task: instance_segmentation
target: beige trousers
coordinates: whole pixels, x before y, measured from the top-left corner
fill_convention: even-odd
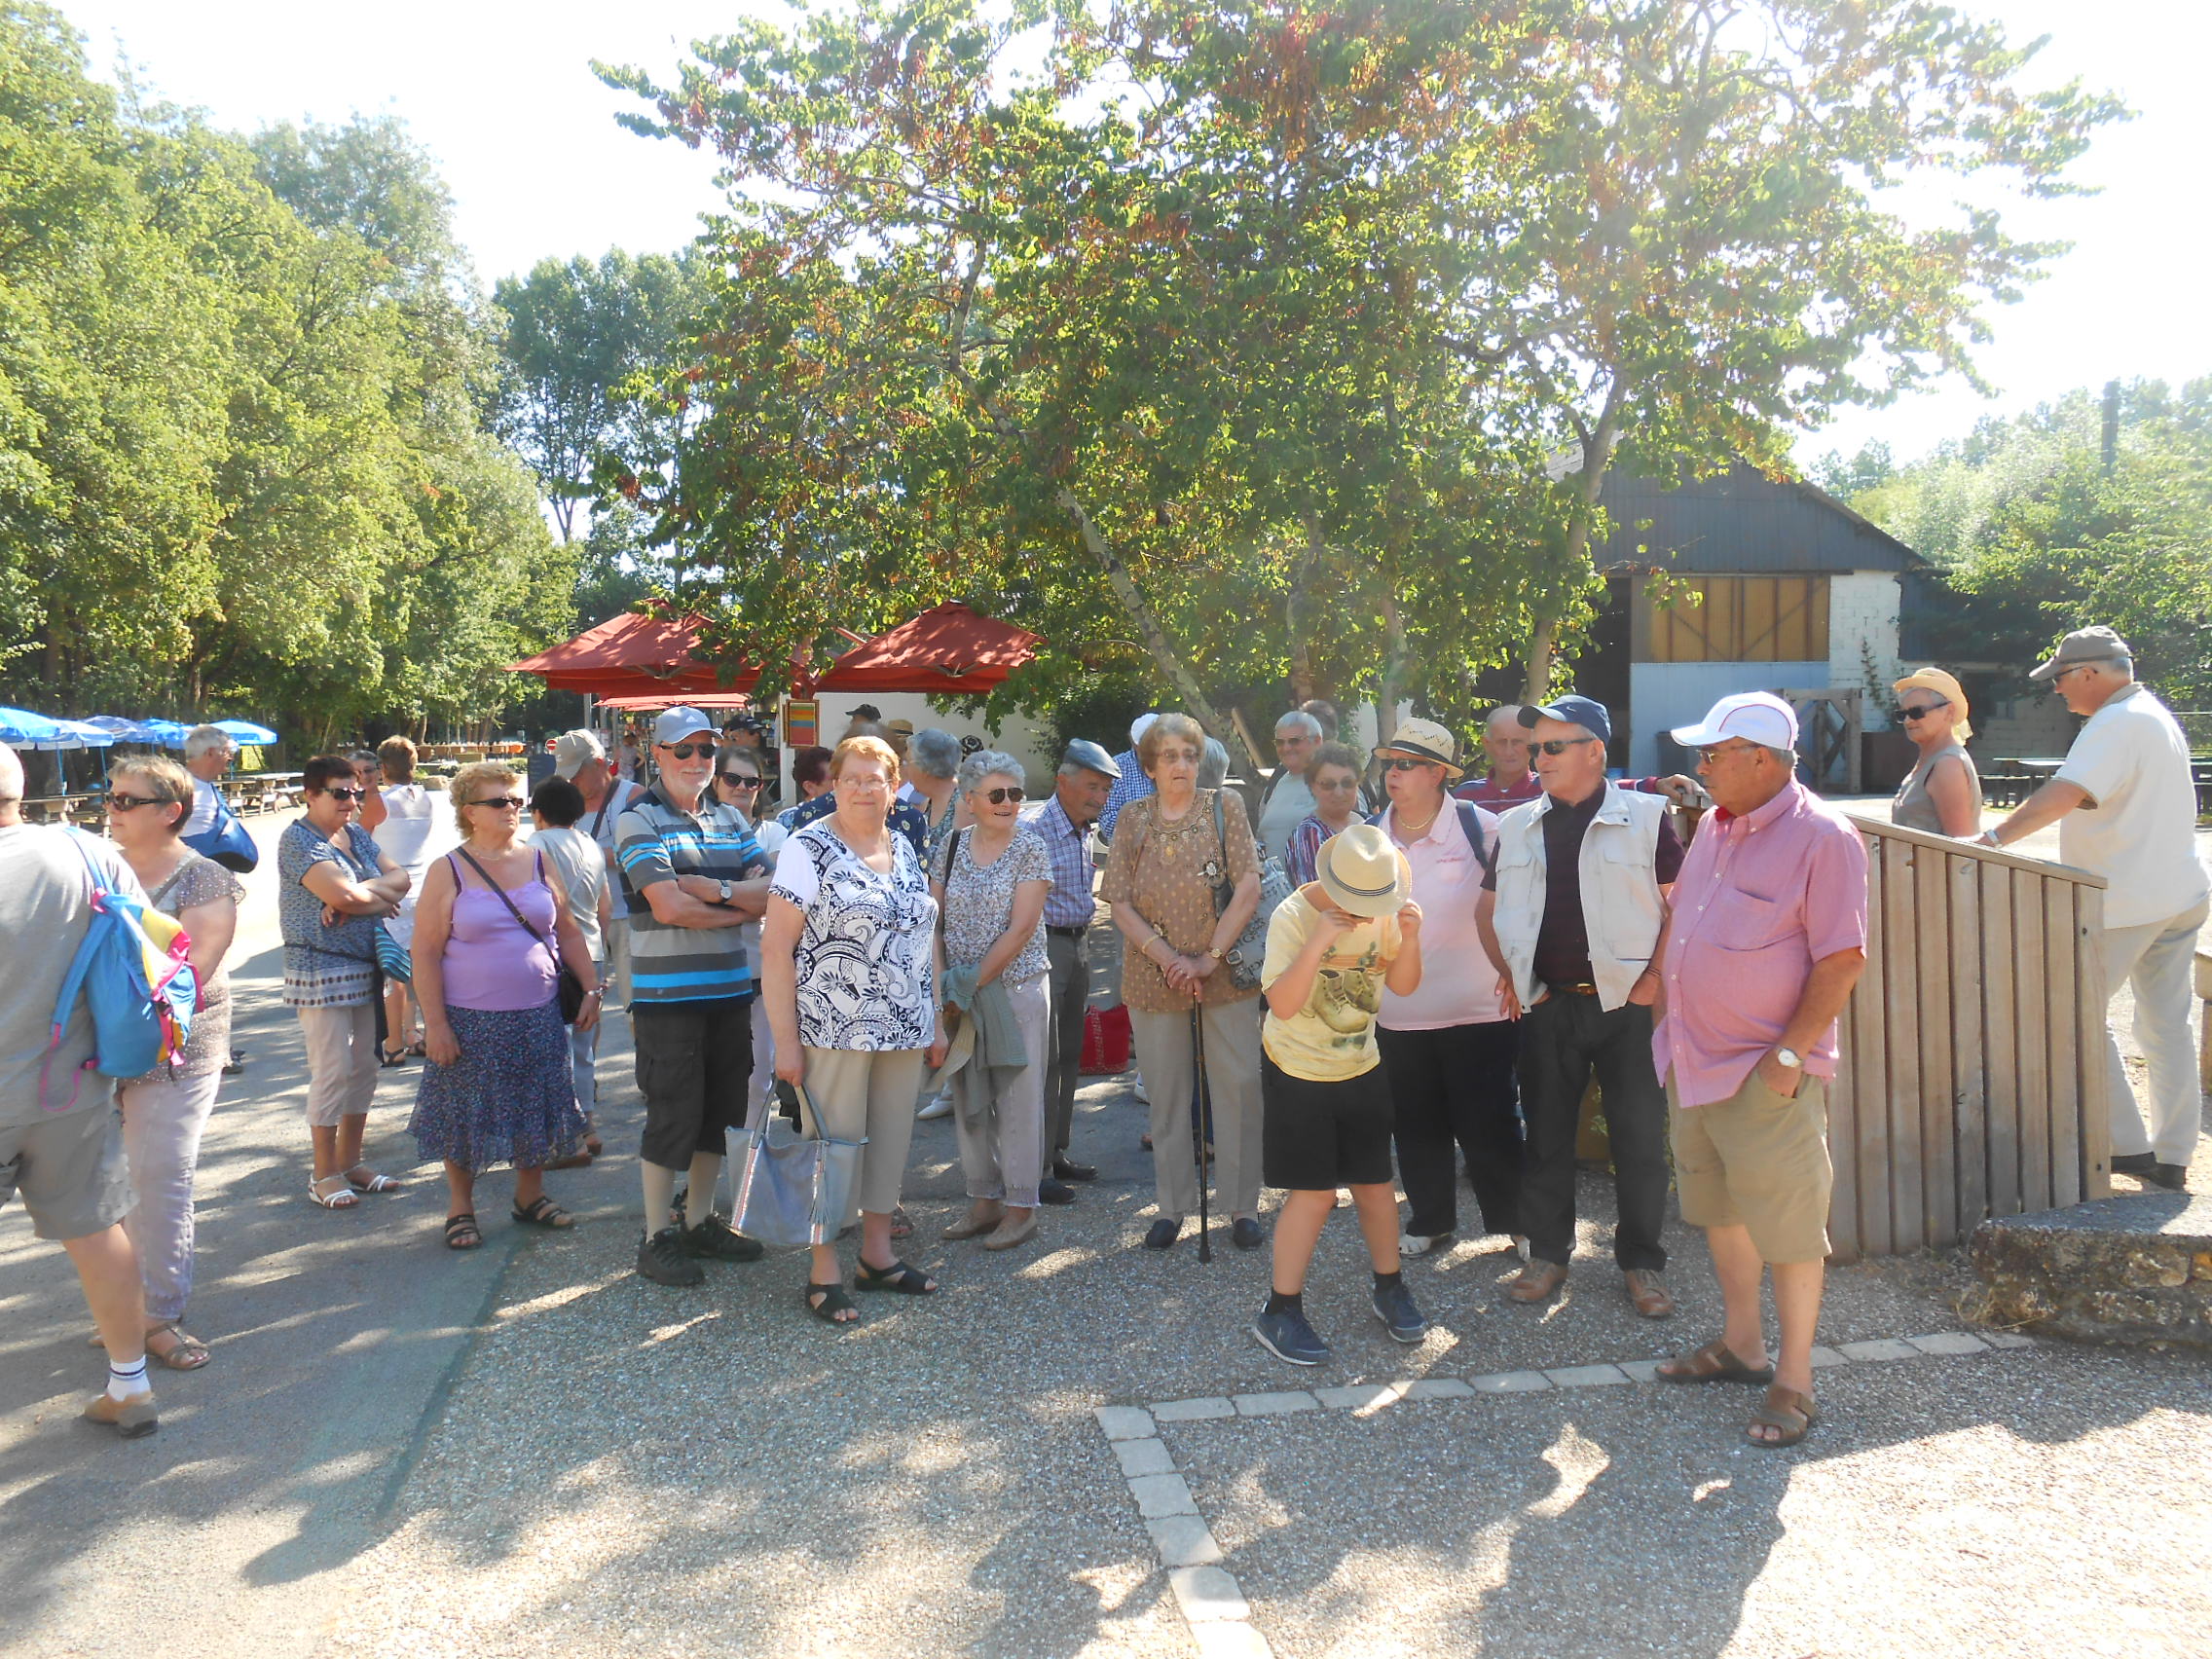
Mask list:
[[[982,1104],[971,1119],[955,1084],[955,1125],[969,1198],[1000,1200],[1015,1208],[1035,1208],[1045,1156],[1045,1081],[1050,1062],[1051,1013],[1047,974],[1008,982],[1006,988],[1030,1063],[1015,1074],[996,1097]]]
[[[821,1116],[822,1132],[831,1139],[866,1140],[856,1190],[858,1209],[887,1215],[898,1207],[912,1132],[916,1097],[924,1068],[924,1051],[874,1051],[820,1049],[806,1046],[803,1088]]]
[[[1262,1049],[1258,999],[1205,1007],[1201,1015],[1213,1125],[1216,1207],[1232,1216],[1257,1214],[1262,1169],[1260,1068]],[[1191,1114],[1196,1069],[1190,1014],[1144,1013],[1130,1010],[1135,1053],[1150,1101],[1158,1206],[1161,1216],[1181,1220],[1197,1212],[1198,1196]]]
[[[355,1005],[331,1008],[298,1008],[311,1076],[305,1110],[308,1124],[314,1127],[336,1127],[344,1117],[367,1114],[376,1089],[379,1066],[375,1036],[376,1009],[369,1000]]]
[[[2208,904],[2200,902],[2189,910],[2159,922],[2103,931],[2099,940],[2110,994],[2128,983],[2134,994],[2133,1033],[2147,1062],[2146,1100],[2139,1102],[2130,1088],[2110,1016],[2105,1027],[2112,1152],[2124,1157],[2150,1151],[2158,1161],[2186,1166],[2192,1162],[2199,1131],[2201,1104],[2196,1057],[2190,1028],[2194,944],[2207,917]]]

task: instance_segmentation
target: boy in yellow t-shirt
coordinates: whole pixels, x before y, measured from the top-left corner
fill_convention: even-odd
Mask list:
[[[1410,899],[1411,877],[1405,860],[1382,830],[1360,823],[1324,842],[1315,859],[1316,878],[1284,901],[1271,919],[1262,981],[1268,1009],[1263,1028],[1263,1173],[1267,1184],[1289,1192],[1273,1231],[1272,1294],[1252,1328],[1257,1340],[1279,1358],[1300,1365],[1318,1365],[1330,1352],[1304,1316],[1301,1294],[1311,1257],[1340,1187],[1349,1187],[1374,1268],[1373,1307],[1392,1338],[1417,1343],[1429,1329],[1400,1278],[1398,1215],[1392,1177],[1391,1105],[1374,1033],[1382,987],[1407,995],[1420,983],[1420,910]]]

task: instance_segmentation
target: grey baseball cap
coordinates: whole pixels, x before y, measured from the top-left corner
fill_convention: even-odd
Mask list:
[[[2118,658],[2132,661],[2132,650],[2126,642],[2108,626],[2096,625],[2067,633],[2050,658],[2031,671],[2029,677],[2033,682],[2047,682],[2068,667],[2083,663],[2108,661]]]

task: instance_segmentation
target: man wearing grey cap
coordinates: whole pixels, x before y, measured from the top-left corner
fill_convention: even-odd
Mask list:
[[[559,735],[554,742],[554,776],[574,782],[584,797],[585,813],[577,825],[600,846],[607,865],[611,925],[606,941],[608,952],[608,1000],[609,1007],[629,981],[630,955],[627,903],[615,858],[616,828],[622,812],[645,793],[644,787],[616,776],[602,740],[589,729],[577,728]]]
[[[2017,841],[2054,822],[2059,826],[2060,861],[2106,877],[2101,948],[2109,992],[2129,984],[2136,1000],[2133,1029],[2147,1063],[2148,1100],[2139,1103],[2131,1090],[2108,1016],[2106,1044],[2115,1170],[2183,1192],[2201,1124],[2199,1084],[2189,1027],[2193,955],[2212,889],[2194,850],[2195,797],[2188,740],[2165,704],[2135,680],[2131,647],[2112,629],[2096,625],[2070,633],[2029,679],[2047,683],[2072,713],[2087,718],[2057,773],[1981,841],[1995,847]]]
[[[1056,771],[1053,795],[1023,827],[1045,844],[1053,877],[1043,913],[1046,926],[1053,1047],[1046,1076],[1044,1154],[1040,1198],[1047,1203],[1069,1203],[1076,1197],[1068,1183],[1093,1181],[1096,1169],[1068,1160],[1089,982],[1088,937],[1094,906],[1090,833],[1120,772],[1113,757],[1098,744],[1078,738],[1067,746]]]

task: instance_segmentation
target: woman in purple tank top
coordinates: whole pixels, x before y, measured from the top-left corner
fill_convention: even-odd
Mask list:
[[[569,1039],[558,1003],[558,966],[565,961],[586,991],[575,1025],[588,1030],[598,1017],[600,995],[592,955],[558,885],[547,881],[542,856],[521,839],[522,780],[503,764],[483,762],[461,768],[449,788],[462,845],[429,866],[417,909],[413,952],[416,994],[422,1009],[427,1058],[410,1126],[423,1157],[443,1160],[450,1195],[444,1240],[451,1249],[470,1249],[483,1242],[472,1205],[475,1177],[498,1163],[512,1163],[516,1173],[511,1218],[527,1225],[567,1229],[574,1219],[543,1193],[543,1168],[552,1159],[574,1150],[586,1127],[573,1088]]]

